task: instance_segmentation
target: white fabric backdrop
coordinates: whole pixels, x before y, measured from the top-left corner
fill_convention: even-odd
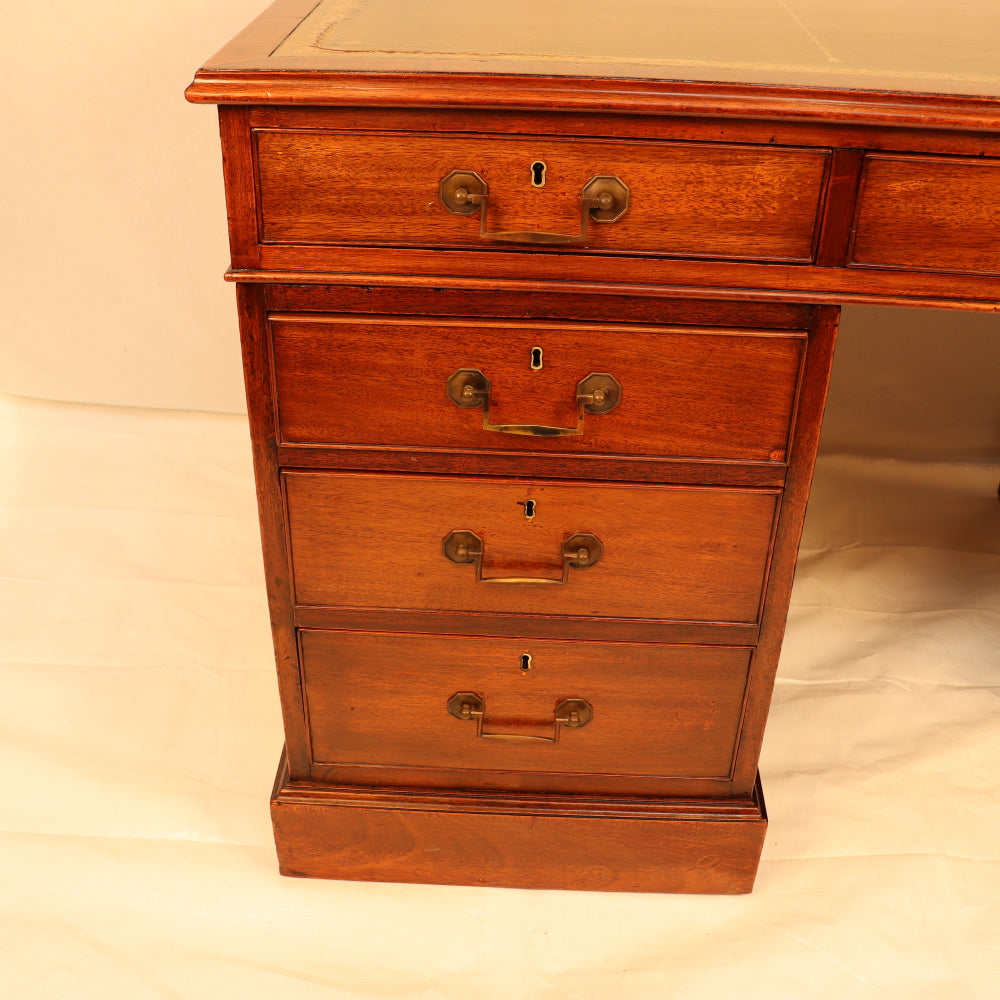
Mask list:
[[[183,104],[181,93],[196,66],[260,9],[263,0],[149,0],[142,4],[54,1],[5,11],[8,146],[0,165],[5,201],[3,362],[0,373],[0,637],[0,993],[15,1000],[259,997],[673,997],[991,999],[1000,992],[1000,824],[997,789],[1000,598],[998,316],[862,308],[847,313],[784,655],[761,765],[771,822],[756,893],[746,898],[579,894],[282,880],[276,873],[265,805],[281,740],[244,418],[232,293],[221,281],[227,251],[214,113]]]

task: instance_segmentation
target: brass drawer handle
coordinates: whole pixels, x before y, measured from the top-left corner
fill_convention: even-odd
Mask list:
[[[591,373],[579,382],[576,393],[578,418],[575,427],[523,424],[493,424],[490,420],[491,381],[478,369],[459,369],[450,376],[446,383],[446,393],[455,405],[464,408],[483,407],[483,429],[502,433],[548,437],[581,435],[584,430],[584,417],[586,413],[600,415],[608,413],[618,405],[622,397],[622,386],[612,375],[605,373]]]
[[[585,569],[597,563],[603,555],[603,544],[596,536],[586,533],[577,533],[566,539],[562,548],[562,575],[560,579],[544,577],[483,577],[482,572],[484,545],[482,539],[471,530],[457,530],[449,533],[443,542],[444,556],[458,564],[476,564],[476,582],[492,584],[566,584],[570,567]]]
[[[442,179],[439,186],[439,196],[443,205],[454,214],[467,215],[480,214],[480,238],[488,240],[531,244],[554,245],[578,244],[587,241],[589,222],[606,223],[618,221],[628,210],[630,198],[629,188],[617,176],[601,175],[593,177],[581,190],[581,218],[579,235],[530,231],[488,232],[487,225],[489,196],[487,182],[475,171],[453,170]]]
[[[556,704],[551,735],[533,735],[510,733],[497,733],[485,731],[489,724],[485,717],[486,709],[484,699],[474,692],[460,692],[455,694],[448,700],[447,707],[450,714],[459,720],[475,722],[479,738],[520,742],[557,742],[561,728],[579,729],[588,724],[593,716],[592,706],[586,700],[578,698],[567,698]],[[532,728],[544,726],[546,724],[532,722],[527,724]]]

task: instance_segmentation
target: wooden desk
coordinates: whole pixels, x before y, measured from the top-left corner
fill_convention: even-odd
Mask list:
[[[287,742],[271,806],[282,872],[305,876],[642,891],[745,892],[751,888],[766,825],[757,765],[817,445],[840,303],[874,301],[995,310],[1000,299],[1000,87],[990,47],[1000,20],[984,2],[918,20],[903,5],[731,3],[725,33],[692,3],[514,2],[460,12],[399,0],[281,0],[197,74],[188,99],[220,106],[234,279],[237,283],[265,558]]]

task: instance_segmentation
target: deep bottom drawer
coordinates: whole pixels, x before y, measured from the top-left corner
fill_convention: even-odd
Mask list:
[[[627,775],[726,779],[730,772],[739,731],[751,652],[748,648],[522,639],[495,639],[305,630],[299,634],[313,758],[318,766],[337,764],[453,770],[453,785],[476,786],[468,772],[523,771],[549,775],[549,790],[560,791],[560,775]]]

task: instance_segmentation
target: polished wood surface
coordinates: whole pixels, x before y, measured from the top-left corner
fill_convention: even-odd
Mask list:
[[[1000,275],[1000,220],[995,207],[1000,200],[1000,159],[967,160],[924,157],[896,157],[875,154],[866,159],[851,255],[852,264],[952,272],[963,271]]]
[[[519,796],[498,793],[403,791],[289,781],[282,761],[270,804],[281,872],[289,876],[600,891],[740,894],[751,891],[767,824],[759,787],[753,796],[726,800],[622,798],[547,795]]]
[[[747,27],[727,52],[694,0],[624,1],[605,31],[594,32],[576,3],[516,0],[481,13],[490,30],[469,33],[452,11],[388,0],[280,0],[195,76],[188,99],[219,104],[232,255],[228,279],[237,282],[266,571],[287,747],[271,803],[281,870],[288,875],[630,891],[741,892],[751,889],[767,823],[756,774],[818,443],[840,310],[844,301],[998,309],[1000,115],[993,5],[930,5],[916,18],[899,0],[816,2],[805,17],[772,0],[723,0],[727,16]],[[620,378],[623,399],[610,413],[585,416],[580,436],[517,437],[484,428],[481,408],[457,408],[444,391],[449,373],[463,367],[488,374],[492,422],[571,426],[579,378],[603,370]],[[598,174],[618,174],[630,189],[629,211],[569,246],[495,241],[494,230],[579,234],[581,185]],[[450,214],[439,200],[439,180],[452,169],[477,171],[490,188],[485,216]],[[605,548],[593,566],[565,566],[561,546],[577,532],[596,534]],[[449,560],[443,544],[452,531],[474,531],[484,545],[480,564]],[[577,729],[555,721],[563,698],[587,698],[594,719]],[[449,715],[448,700],[462,691],[486,702],[481,722]],[[493,743],[488,737],[542,735],[547,742]],[[545,161],[546,185],[531,185],[534,161]],[[549,582],[495,583],[495,577],[544,578]],[[527,364],[535,347],[546,359],[540,371]],[[540,15],[560,32],[535,31]]]
[[[591,225],[586,250],[799,261],[812,260],[817,218],[829,156],[825,151],[720,145],[602,142],[541,137],[529,140],[456,136],[341,135],[336,133],[261,130],[256,134],[262,242],[455,247],[492,245],[480,238],[480,217],[454,215],[440,202],[439,182],[453,170],[475,171],[489,186],[488,231],[580,232],[580,192],[594,176],[619,176],[631,193],[629,208],[619,221]],[[531,165],[538,160],[548,165],[544,187],[532,187]]]
[[[556,482],[288,472],[284,478],[297,604],[304,605],[648,618],[688,621],[753,623],[757,621],[777,502],[775,491],[560,483]],[[580,532],[595,534],[605,547],[601,560],[588,568],[570,568],[566,584],[491,584],[486,579],[529,576],[549,581],[561,578],[563,541]],[[442,542],[451,531],[470,530],[483,540],[482,583],[471,564],[455,564],[443,555]],[[524,503],[535,503],[535,516],[526,518]]]
[[[288,445],[365,445],[483,449],[513,452],[576,453],[784,463],[804,352],[805,332],[646,327],[477,320],[427,320],[274,313],[270,318],[281,443]],[[444,392],[447,379],[460,369],[480,370],[491,383],[490,418],[493,423],[574,427],[577,423],[576,385],[594,371],[611,373],[622,386],[622,401],[608,414],[585,414],[580,435],[557,437],[533,436],[484,430],[482,408],[459,408]],[[532,369],[532,352],[537,350],[540,368]]]
[[[637,775],[729,778],[737,740],[751,651],[746,648],[482,638],[425,636],[304,630],[300,636],[312,751],[316,762],[411,766],[447,771],[454,787],[476,787],[476,780],[465,772],[528,771],[546,775],[545,791],[566,791],[559,778],[565,774]],[[480,736],[476,723],[458,720],[445,710],[449,699],[458,692],[476,692],[486,703]],[[585,699],[593,709],[593,718],[578,730],[553,724],[556,705],[567,698]]]

